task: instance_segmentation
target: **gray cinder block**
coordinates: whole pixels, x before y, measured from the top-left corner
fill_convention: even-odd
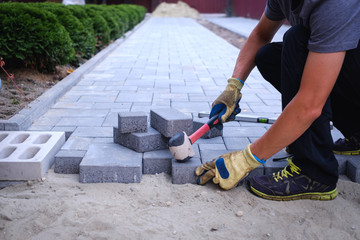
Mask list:
[[[143,174],[153,174],[160,173],[165,172],[163,173],[171,174],[171,169],[172,155],[169,150],[156,150],[158,151],[145,152],[143,155]]]
[[[350,179],[351,180],[355,182],[360,183],[360,161],[359,157],[355,158],[356,157],[352,157],[352,158],[348,160],[347,165],[347,169],[346,174]]]
[[[193,121],[191,117],[186,115],[175,109],[162,108],[164,109],[158,109],[150,111],[150,122],[151,126],[158,131],[163,135],[170,138],[175,134],[179,132],[185,131],[189,136],[193,130]]]
[[[212,127],[208,132],[204,134],[201,138],[207,139],[216,137],[221,136],[222,136],[223,131],[222,130],[218,130],[216,127]],[[194,132],[204,125],[209,119],[207,118],[194,118],[193,121],[193,132]]]
[[[188,160],[183,162],[177,161],[174,159],[172,159],[172,183],[175,184],[182,184],[191,183],[196,184],[197,182],[198,177],[195,175],[195,171],[197,167],[201,165],[200,159],[198,158],[191,158]]]
[[[339,174],[346,174],[347,168],[347,162],[349,158],[349,156],[343,155],[335,155],[336,158],[339,166],[338,168]]]
[[[124,133],[143,132],[147,132],[147,125],[148,127],[147,121],[147,117],[146,113],[142,112],[122,112],[118,114],[118,125],[119,133]]]
[[[142,154],[134,151],[114,143],[99,143],[99,144],[91,144],[80,165],[80,182],[85,183],[115,182],[126,183],[136,183],[140,182],[142,175]]]
[[[82,160],[85,155],[86,151],[80,150],[60,150],[55,156],[55,164],[54,171],[55,173],[68,174],[78,174],[79,172],[79,166]]]
[[[157,150],[167,149],[168,147],[168,139],[163,136],[157,131],[149,126],[147,133],[129,133],[125,134],[119,133],[117,128],[114,127],[114,142],[141,153]]]

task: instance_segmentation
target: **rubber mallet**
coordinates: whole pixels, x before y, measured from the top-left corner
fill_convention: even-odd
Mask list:
[[[194,156],[195,154],[192,145],[194,143],[214,126],[219,122],[218,118],[218,114],[214,116],[206,123],[195,132],[189,136],[184,132],[180,132],[175,134],[169,141],[168,145],[171,153],[174,158],[178,161],[185,161]]]

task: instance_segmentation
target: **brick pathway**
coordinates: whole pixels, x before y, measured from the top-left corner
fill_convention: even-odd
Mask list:
[[[221,93],[225,86],[227,78],[231,75],[239,50],[200,25],[195,20],[183,18],[150,18],[145,23],[92,70],[82,77],[80,81],[51,107],[45,114],[33,123],[29,130],[64,131],[71,135],[62,148],[62,157],[66,158],[72,151],[78,165],[80,156],[86,156],[88,149],[93,158],[88,157],[89,161],[93,163],[94,152],[105,153],[101,145],[113,143],[113,129],[118,123],[117,113],[125,111],[150,113],[150,109],[159,108],[174,108],[194,118],[200,111],[209,111],[212,101]],[[208,160],[225,151],[244,148],[248,143],[261,136],[269,125],[243,122],[233,122],[225,124],[223,137],[206,140],[200,139],[197,146],[203,159]],[[281,103],[280,94],[268,83],[263,78],[255,68],[250,75],[243,89],[243,98],[241,102],[242,113],[265,117],[277,117],[281,111]],[[114,151],[129,154],[126,149]],[[176,179],[175,182],[181,183],[184,179]],[[239,18],[234,18],[233,21],[239,21]],[[136,160],[140,157],[136,154]]]

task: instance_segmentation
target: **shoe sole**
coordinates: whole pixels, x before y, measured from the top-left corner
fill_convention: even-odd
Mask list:
[[[340,155],[360,155],[360,150],[348,151],[337,151],[333,150],[333,153]]]
[[[287,196],[274,196],[265,194],[259,191],[252,187],[250,187],[251,191],[258,196],[265,199],[271,200],[282,201],[299,200],[303,199],[318,200],[325,201],[335,199],[338,194],[338,192],[336,188],[333,190],[329,192],[321,193],[317,192],[305,193]]]

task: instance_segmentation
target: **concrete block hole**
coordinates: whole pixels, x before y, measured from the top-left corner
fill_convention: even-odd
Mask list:
[[[25,142],[25,140],[31,135],[29,134],[20,134],[14,138],[10,143],[13,144],[17,144]]]
[[[9,157],[16,149],[16,147],[8,147],[4,148],[1,152],[0,150],[0,159],[4,159]]]
[[[40,151],[40,148],[38,147],[31,147],[27,149],[19,156],[19,159],[30,159],[34,158],[36,154]]]

